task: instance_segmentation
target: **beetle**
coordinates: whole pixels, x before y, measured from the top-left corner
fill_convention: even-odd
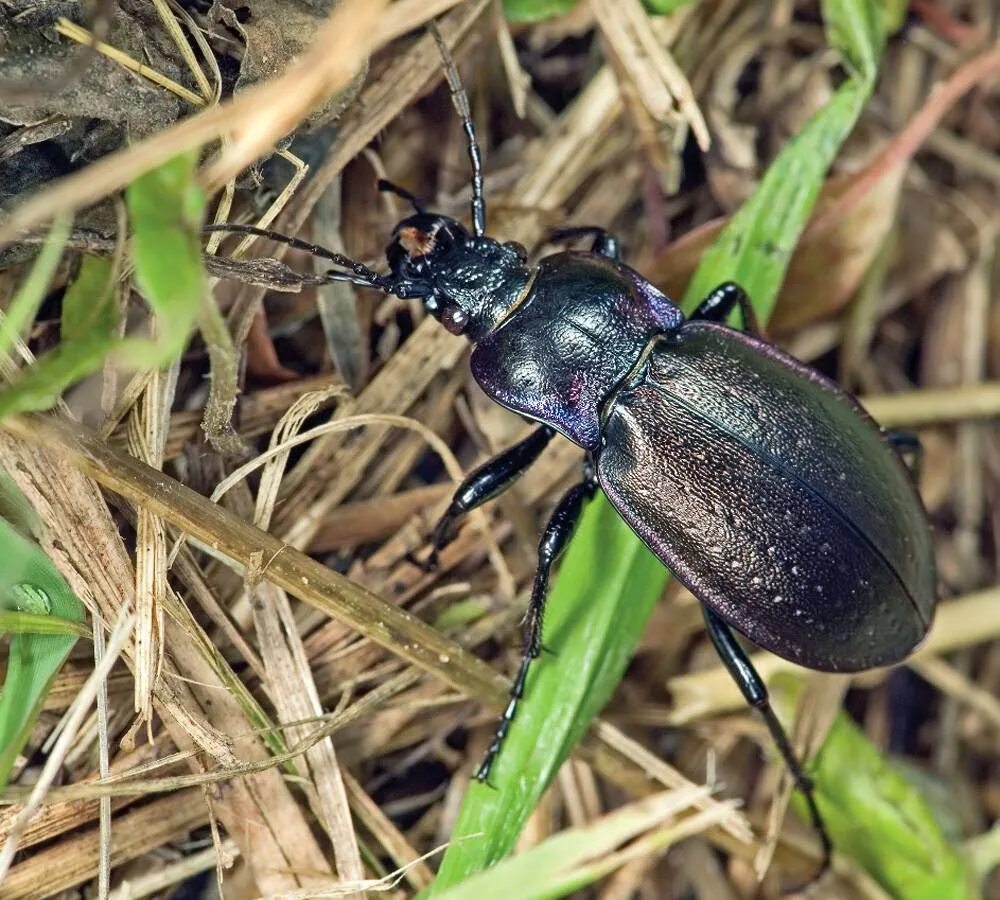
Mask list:
[[[396,224],[386,251],[389,273],[378,273],[352,259],[293,237],[250,226],[220,225],[206,228],[257,234],[309,251],[340,266],[324,277],[419,300],[445,328],[472,341],[471,372],[482,389],[496,402],[539,424],[529,436],[475,470],[463,481],[434,529],[425,568],[432,570],[461,517],[509,488],[558,433],[586,451],[581,480],[560,499],[540,538],[538,564],[524,623],[524,651],[505,712],[475,777],[485,782],[524,693],[529,667],[542,650],[542,623],[549,576],[587,501],[600,487],[622,518],[701,603],[708,635],[748,703],[759,711],[806,802],[824,854],[818,875],[828,867],[832,848],[812,786],[770,704],[766,686],[736,637],[736,632],[785,659],[818,671],[853,672],[900,662],[926,636],[937,604],[933,550],[927,515],[893,435],[884,432],[848,392],[763,339],[746,293],[732,282],[717,287],[688,317],[659,289],[621,261],[618,240],[603,228],[586,226],[556,231],[553,242],[592,238],[589,252],[564,250],[531,264],[523,247],[488,237],[481,157],[468,102],[451,54],[434,28],[453,100],[466,135],[472,171],[471,231],[453,218],[428,211],[412,193],[383,180],[378,185],[411,202],[415,212]],[[743,330],[725,324],[738,307]]]

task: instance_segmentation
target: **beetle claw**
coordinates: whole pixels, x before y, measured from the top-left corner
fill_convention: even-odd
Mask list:
[[[411,550],[404,555],[405,560],[427,574],[435,573],[440,568],[438,551],[432,551],[425,560],[419,560]]]

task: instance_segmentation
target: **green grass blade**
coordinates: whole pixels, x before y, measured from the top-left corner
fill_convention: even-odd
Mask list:
[[[482,832],[484,836],[455,843],[446,851],[432,897],[496,862],[512,849],[526,820],[567,754],[615,689],[668,575],[616,514],[602,495],[592,502],[562,564],[547,606],[544,641],[557,656],[542,655],[528,680],[526,694],[490,779],[497,789],[471,784],[453,835],[456,839]],[[721,282],[735,279],[747,288],[760,318],[766,320],[782,282],[793,249],[809,215],[828,168],[870,94],[883,41],[875,4],[861,0],[824,3],[829,41],[842,53],[850,75],[831,101],[778,156],[753,197],[743,207],[704,258],[687,293],[688,300],[700,299]]]
[[[899,769],[892,765],[847,716],[840,712],[818,753],[807,766],[816,786],[817,801],[836,848],[862,865],[891,896],[915,900],[973,900],[978,896],[971,862],[958,852],[945,835],[920,789]],[[802,690],[797,679],[786,675],[775,679],[775,702],[787,722]],[[796,794],[792,802],[804,816],[806,803]]]
[[[567,553],[546,608],[545,645],[552,653],[544,653],[529,674],[525,700],[489,778],[495,787],[472,783],[452,835],[455,842],[446,852],[434,889],[435,893],[494,863],[509,851],[541,795],[593,717],[607,701],[620,678],[668,576],[662,565],[622,524],[620,519],[603,497],[590,503]]]
[[[536,22],[568,13],[576,5],[579,0],[504,0],[503,6],[506,18],[514,22]],[[657,15],[667,15],[695,0],[643,0],[643,4],[649,13]]]
[[[46,409],[52,406],[69,386],[98,369],[118,340],[115,331],[118,319],[113,269],[109,260],[91,256],[84,256],[78,277],[64,295],[60,345],[37,360],[14,384],[0,391],[0,418],[18,412]]]
[[[583,827],[563,831],[520,855],[504,861],[435,896],[440,900],[543,900],[565,896],[592,883],[621,864],[623,860],[608,857],[623,843],[659,825],[680,811],[689,808],[695,799],[707,796],[707,792],[696,789],[685,789],[655,795],[628,805]],[[647,836],[648,850],[661,850],[678,838],[692,832],[689,819],[684,825],[660,828]],[[716,820],[726,811],[724,807],[710,814]],[[705,827],[704,816],[700,816],[696,828]]]
[[[15,634],[60,635],[80,637],[89,637],[91,632],[85,625],[66,619],[42,613],[32,613],[0,609],[0,634]]]
[[[503,7],[507,19],[513,22],[534,22],[568,13],[575,5],[578,0],[504,0]]]
[[[38,538],[42,530],[41,521],[34,508],[20,490],[15,482],[8,472],[0,467],[0,519],[5,519],[23,536],[27,538]]]
[[[137,179],[125,190],[130,223],[133,230],[132,253],[137,286],[157,316],[158,335],[154,341],[131,339],[122,350],[125,358],[145,368],[154,368],[165,364],[181,353],[193,329],[202,305],[205,287],[200,240],[200,232],[206,200],[195,176],[196,153],[184,153]]]
[[[18,753],[29,737],[51,683],[77,638],[75,633],[65,634],[13,633],[10,639],[7,673],[0,696],[0,786],[4,785]],[[4,562],[0,569],[0,607],[9,615],[19,613],[81,625],[85,619],[84,608],[52,563],[37,544],[21,536],[6,520],[0,519],[0,557]]]
[[[0,318],[0,355],[7,354],[14,346],[16,337],[22,335],[33,321],[42,302],[60,259],[69,234],[71,221],[69,217],[61,216],[55,220],[39,255],[36,259],[27,278],[14,297],[5,316]]]

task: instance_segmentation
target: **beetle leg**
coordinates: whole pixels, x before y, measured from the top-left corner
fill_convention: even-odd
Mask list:
[[[411,557],[411,561],[427,571],[436,570],[440,551],[450,541],[454,527],[463,516],[507,490],[539,456],[555,434],[553,429],[543,425],[534,431],[526,438],[485,463],[469,474],[457,489],[449,506],[437,523],[432,534],[432,549],[428,559],[421,563]]]
[[[622,255],[618,238],[599,226],[578,226],[552,230],[548,236],[548,240],[554,243],[561,243],[577,237],[593,235],[594,239],[591,249],[593,253],[618,261]]]
[[[378,178],[377,186],[379,191],[393,193],[411,204],[416,212],[421,213],[425,212],[426,208],[422,201],[406,189],[384,178]]]
[[[915,482],[919,482],[923,459],[923,447],[917,434],[907,431],[897,431],[893,430],[886,432],[886,437],[907,466]]]
[[[754,310],[744,289],[733,282],[726,282],[715,289],[700,303],[690,316],[691,320],[706,320],[723,323],[735,307],[739,306],[742,314],[744,331],[754,336],[761,336],[762,332]]]
[[[777,747],[797,786],[806,799],[812,824],[820,839],[822,850],[822,860],[819,868],[809,883],[817,882],[830,866],[832,849],[832,843],[817,805],[812,779],[805,773],[784,729],[774,712],[770,702],[767,687],[728,625],[715,613],[703,604],[703,611],[708,634],[724,664],[749,704],[760,712]]]
[[[584,508],[585,502],[593,496],[598,485],[589,464],[585,469],[584,480],[570,489],[561,499],[548,521],[539,544],[539,558],[531,596],[523,622],[523,654],[518,672],[512,684],[509,702],[500,719],[492,742],[474,776],[481,782],[486,781],[515,715],[518,703],[523,695],[530,663],[538,657],[542,649],[542,631],[544,610],[551,570],[568,543]]]

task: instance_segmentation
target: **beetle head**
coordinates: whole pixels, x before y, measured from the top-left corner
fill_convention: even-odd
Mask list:
[[[472,236],[458,221],[446,216],[421,211],[399,222],[393,231],[386,253],[398,296],[422,298],[427,309],[452,333],[464,334],[475,342],[493,328],[517,298],[528,280],[529,271],[525,265],[526,254],[518,244],[502,244],[491,238]]]

